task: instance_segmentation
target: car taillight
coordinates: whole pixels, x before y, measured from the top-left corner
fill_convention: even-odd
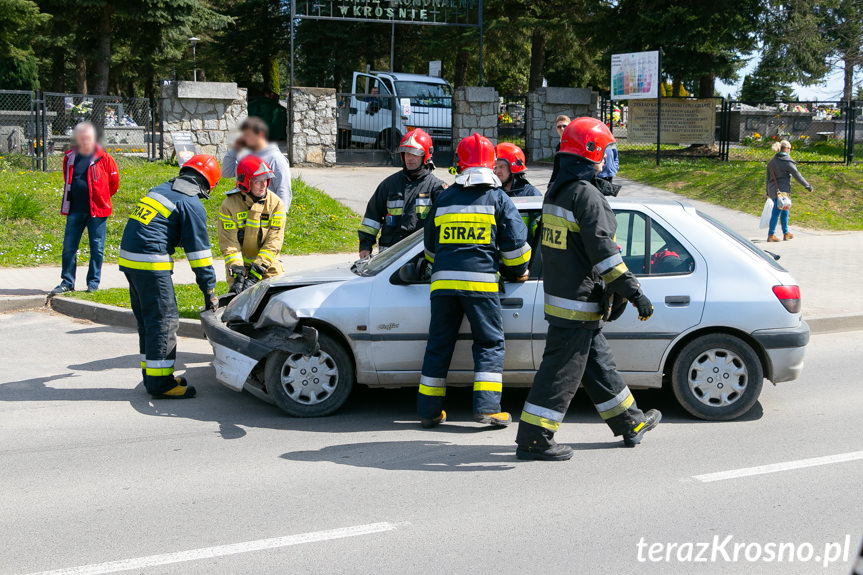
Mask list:
[[[799,313],[801,309],[801,298],[799,286],[794,285],[790,286],[781,285],[772,287],[773,292],[779,300],[782,305],[791,313]]]

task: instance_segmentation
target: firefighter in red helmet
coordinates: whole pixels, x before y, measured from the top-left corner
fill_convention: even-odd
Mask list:
[[[174,376],[177,331],[179,327],[179,315],[171,276],[173,272],[172,256],[177,247],[182,247],[202,293],[206,310],[213,310],[219,305],[215,293],[216,278],[207,228],[207,213],[200,199],[208,199],[220,178],[220,166],[213,156],[200,154],[192,157],[180,169],[179,176],[149,190],[134,208],[124,229],[120,245],[119,268],[127,277],[132,310],[138,325],[140,360],[146,391],[157,399],[182,399],[195,397],[195,388],[187,385],[185,378]]]
[[[513,281],[526,281],[531,250],[527,242],[527,230],[513,202],[500,187],[500,182],[492,170],[495,160],[494,145],[480,134],[473,134],[460,142],[457,148],[457,176],[455,184],[442,192],[435,202],[425,224],[424,239],[426,259],[431,262],[431,319],[417,402],[418,413],[422,427],[430,428],[444,422],[446,417],[443,407],[446,390],[446,378],[463,319],[467,317],[472,333],[474,362],[473,413],[475,422],[496,427],[510,425],[512,416],[501,409],[502,376],[504,357],[504,337],[499,290],[499,273]]]
[[[236,172],[237,176],[236,185],[239,192],[227,195],[220,208],[218,237],[221,251],[225,258],[226,274],[231,293],[238,293],[253,286],[262,279],[275,276],[284,271],[279,258],[284,238],[286,210],[281,198],[268,187],[275,174],[270,166],[256,155],[248,154],[237,165]]]
[[[442,181],[433,175],[434,165],[432,161],[433,145],[431,137],[423,129],[415,129],[410,131],[401,139],[398,151],[402,159],[403,169],[382,181],[369,201],[362,221],[358,229],[359,241],[359,255],[361,259],[370,256],[376,242],[380,250],[384,250],[422,227],[433,202],[437,196],[446,186]]]
[[[502,187],[509,197],[541,196],[540,191],[527,181],[526,176],[527,169],[525,154],[519,146],[508,142],[501,142],[496,147],[496,160],[494,169],[495,173],[502,183]]]
[[[616,230],[615,216],[604,195],[592,182],[602,167],[605,150],[615,140],[608,128],[600,120],[585,117],[574,120],[564,130],[558,155],[560,172],[544,198],[541,227],[545,318],[549,324],[543,358],[524,406],[516,440],[518,446],[516,454],[519,459],[566,460],[573,456],[573,448],[554,442],[554,435],[563,420],[570,402],[581,382],[600,415],[616,436],[623,436],[624,446],[633,447],[662,419],[657,409],[642,413],[616,368],[612,351],[601,330],[603,321],[613,319],[612,311],[620,310],[613,300],[625,297],[636,309],[640,320],[645,321],[653,314],[653,306],[634,275],[627,269],[614,238]]]

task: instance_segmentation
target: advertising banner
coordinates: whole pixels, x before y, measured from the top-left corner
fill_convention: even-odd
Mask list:
[[[663,144],[677,144],[688,145],[695,144],[712,145],[715,139],[716,111],[716,99],[695,100],[663,98],[661,116],[661,139]],[[631,142],[655,142],[657,138],[656,132],[657,116],[657,100],[639,100],[630,102],[628,109],[627,140]]]
[[[659,51],[654,51],[619,54],[613,54],[611,60],[611,99],[617,100],[640,99],[654,99],[658,97],[658,91],[660,83],[659,70]]]

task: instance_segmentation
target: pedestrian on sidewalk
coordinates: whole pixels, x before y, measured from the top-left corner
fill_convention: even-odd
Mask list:
[[[221,170],[222,177],[231,178],[235,177],[238,164],[247,155],[252,153],[265,162],[273,170],[273,177],[268,187],[282,200],[286,214],[289,210],[292,200],[291,178],[289,162],[279,148],[277,143],[269,141],[269,126],[259,117],[249,117],[240,125],[240,134],[233,143],[232,149],[228,150],[222,161]],[[226,196],[238,192],[238,188],[226,192]]]
[[[559,138],[561,139],[566,128],[571,121],[570,117],[561,113],[555,120],[555,128]],[[555,148],[555,154],[552,173],[550,179],[547,189],[550,189],[558,174],[559,170],[559,160],[557,154],[559,152],[561,144],[559,140]]]
[[[778,200],[778,194],[782,193],[790,197],[792,177],[808,191],[812,192],[812,186],[803,178],[790,155],[791,145],[788,140],[782,140],[773,144],[772,149],[777,154],[767,163],[766,184],[767,196],[773,200],[773,208],[769,224],[767,242],[779,242],[780,240],[775,234],[777,222],[781,223],[784,240],[791,240],[794,236],[789,231],[788,226],[790,207],[783,209]]]
[[[111,197],[117,192],[119,184],[119,173],[114,159],[97,144],[95,126],[89,122],[80,122],[74,128],[74,147],[66,153],[63,161],[64,189],[60,212],[67,217],[63,242],[61,276],[61,283],[51,291],[51,295],[74,291],[78,250],[84,229],[88,231],[90,255],[87,279],[87,292],[96,291],[99,286],[108,218],[112,212]]]

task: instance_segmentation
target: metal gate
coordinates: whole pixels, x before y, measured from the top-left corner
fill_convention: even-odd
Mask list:
[[[514,143],[523,149],[528,158],[527,147],[527,96],[523,94],[511,94],[500,97],[500,101],[497,120],[498,134],[498,141]]]
[[[369,93],[337,93],[337,164],[383,165],[401,166],[401,158],[397,151],[400,140],[408,131],[418,128],[425,130],[432,137],[434,148],[433,160],[437,166],[451,166],[453,156],[452,97],[436,97],[433,101],[416,98],[398,98],[390,94]]]

